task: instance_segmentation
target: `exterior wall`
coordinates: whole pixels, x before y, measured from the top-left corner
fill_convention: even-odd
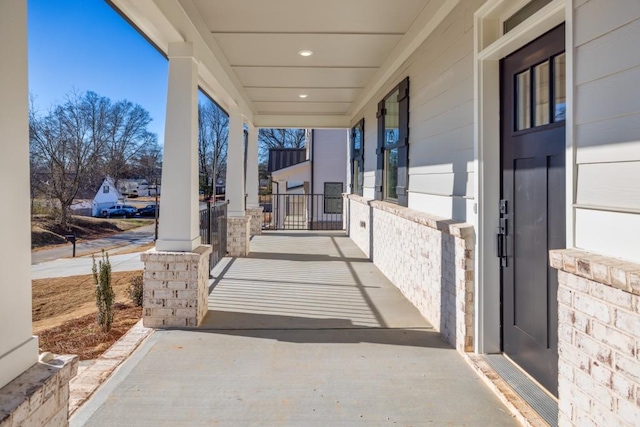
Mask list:
[[[471,225],[436,217],[384,202],[366,200],[357,196],[350,196],[351,230],[357,231],[358,226],[370,230],[370,257],[378,268],[384,273],[436,328],[448,342],[462,352],[473,350],[474,231]],[[354,240],[362,248],[367,240],[360,230]]]
[[[640,418],[640,364],[638,360],[640,348],[640,264],[628,263],[575,249],[552,251],[551,265],[559,270],[559,332],[558,336],[559,354],[559,425],[564,426],[589,426],[602,425],[631,426],[637,425]]]
[[[142,254],[141,258],[145,265],[144,276],[143,323],[145,327],[155,328],[162,327],[196,327],[207,313],[208,282],[209,278],[209,256],[211,252],[211,246],[202,245],[193,252],[158,252],[153,249]]]
[[[374,180],[376,165],[377,129],[376,104],[407,75],[410,79],[409,164],[409,208],[440,216],[470,223],[474,222],[473,205],[474,192],[473,79],[473,12],[485,1],[475,0],[461,2],[383,88],[362,111],[354,116],[354,124],[364,116],[365,122],[364,159],[365,167],[363,197],[374,198]]]
[[[348,131],[344,129],[316,129],[314,132],[313,144],[314,144],[313,152],[314,172],[313,183],[314,187],[311,192],[314,194],[324,194],[324,182],[342,182],[344,190],[346,193],[347,172],[346,165],[342,160],[348,157]]]
[[[636,243],[640,238],[640,191],[637,183],[640,176],[640,105],[637,87],[640,80],[640,56],[636,54],[640,21],[640,1],[613,2],[605,0],[573,1],[575,73],[575,134],[577,174],[576,246],[591,251],[636,262],[640,262],[640,249]]]
[[[58,356],[45,362],[41,362],[34,365],[0,390],[0,427],[37,426],[63,427],[68,426],[69,402],[69,381],[77,374],[78,360],[77,356]]]

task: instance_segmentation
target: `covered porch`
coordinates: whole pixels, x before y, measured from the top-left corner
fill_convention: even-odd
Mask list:
[[[419,313],[343,232],[306,232],[269,232],[253,238],[251,255],[243,258],[225,258],[213,271],[208,302],[209,312],[199,327],[191,330],[157,330],[71,419],[71,426],[128,425],[134,420],[136,425],[303,425],[307,426],[396,424],[401,425],[453,425],[502,426],[517,425],[516,420],[462,358]]]

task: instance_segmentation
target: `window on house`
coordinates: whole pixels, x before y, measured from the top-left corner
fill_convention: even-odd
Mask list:
[[[378,158],[376,174],[376,198],[392,202],[404,206],[408,206],[408,166],[409,106],[409,81],[407,77],[384,98],[378,105],[378,148],[377,152]]]
[[[103,193],[109,193],[109,187],[108,185],[104,185],[103,188]]]
[[[338,214],[342,213],[342,208],[343,202],[342,198],[343,188],[343,182],[324,182],[324,214]]]
[[[351,133],[351,193],[363,196],[364,153],[364,119],[361,119],[356,126],[352,128]]]

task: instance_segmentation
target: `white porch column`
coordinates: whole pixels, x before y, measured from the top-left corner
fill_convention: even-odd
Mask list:
[[[27,45],[27,6],[25,1],[0,1],[0,94],[0,172],[0,199],[11,203],[11,209],[4,210],[0,224],[0,235],[3,243],[0,248],[0,389],[38,361],[38,340],[32,335],[31,252],[30,213],[28,99]]]
[[[243,117],[236,107],[229,110],[229,127],[226,182],[226,199],[229,203],[228,207],[227,232],[227,250],[230,256],[245,256],[249,254],[250,234],[250,219],[245,210],[245,185],[244,162],[244,144]]]
[[[225,198],[229,201],[228,212],[229,217],[245,217],[245,187],[244,164],[244,144],[243,119],[241,113],[235,108],[231,108],[229,112],[229,124],[228,147],[227,160],[226,187]]]
[[[258,197],[259,191],[259,181],[258,158],[258,132],[257,128],[249,124],[248,129],[247,158],[246,190],[247,196],[247,208],[255,208],[259,206],[259,201]]]
[[[247,154],[246,165],[247,163],[246,183],[246,192],[247,196],[246,203],[246,212],[250,217],[250,235],[260,235],[262,230],[263,216],[263,208],[259,206],[259,181],[258,158],[258,129],[250,124],[248,126]]]
[[[155,247],[160,251],[192,251],[200,245],[199,228],[199,218],[197,144],[198,131],[197,122],[197,63],[193,53],[193,46],[191,42],[175,42],[169,44],[169,72],[166,121],[162,176],[161,211],[158,240]]]

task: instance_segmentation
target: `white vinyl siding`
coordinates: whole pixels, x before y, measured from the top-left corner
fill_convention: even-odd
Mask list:
[[[577,171],[576,216],[576,246],[602,254],[636,261],[640,260],[640,251],[635,243],[640,237],[640,146],[640,98],[638,90],[640,79],[640,51],[637,47],[640,33],[640,2],[636,0],[592,0],[587,2],[576,2],[574,13],[575,37],[575,117],[576,129],[575,136]]]
[[[472,17],[474,12],[484,1],[463,1],[442,23],[362,111],[354,117],[355,121],[365,117],[365,162],[364,197],[374,198],[374,174],[376,167],[377,130],[376,105],[388,92],[404,78],[408,76],[410,84],[409,155],[409,207],[423,212],[464,221],[474,222],[469,216],[472,210],[474,181],[473,96],[473,40]]]

